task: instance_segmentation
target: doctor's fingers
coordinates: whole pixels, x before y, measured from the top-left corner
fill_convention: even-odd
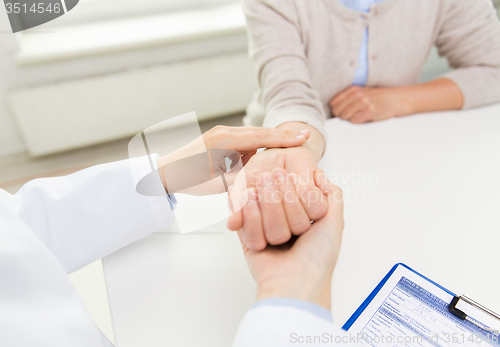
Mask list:
[[[282,148],[300,146],[309,138],[310,134],[309,130],[303,130],[301,133],[293,130],[286,130],[266,128],[262,128],[244,127],[244,131],[240,128],[234,128],[217,126],[203,135],[207,147],[212,148],[229,149],[242,152],[251,151],[261,148]]]
[[[227,228],[232,231],[238,231],[242,228],[243,222],[243,210],[242,212],[243,206],[248,202],[243,200],[242,194],[238,194],[234,187],[235,186],[230,186],[228,190],[228,208],[231,213],[228,219]]]
[[[282,203],[290,230],[291,234],[298,236],[307,231],[311,225],[311,221],[303,206],[297,194],[295,186],[290,177],[284,169],[274,169],[273,173],[275,177],[275,181],[282,196]]]
[[[295,184],[296,188],[297,194],[302,205],[308,216],[310,221],[315,221],[320,219],[324,217],[328,210],[328,203],[322,191],[315,184],[299,182]]]
[[[228,191],[229,207],[231,212],[231,216],[229,217],[227,226],[229,230],[235,231],[239,230],[243,227],[243,222],[242,209],[246,204],[248,200],[247,183],[246,174],[245,170],[241,170],[237,173],[235,173],[234,179],[232,179],[226,175],[228,187]]]
[[[282,203],[282,196],[277,183],[273,174],[267,172],[262,175],[260,183],[257,187],[257,191],[259,196],[259,204],[262,217],[262,223],[266,240],[271,245],[280,245],[289,241],[291,237],[291,233],[288,224],[286,215]],[[244,220],[245,225],[246,220]]]
[[[242,241],[247,248],[253,251],[260,251],[266,248],[267,244],[263,228],[262,216],[259,204],[256,188],[251,188],[246,191],[247,197],[247,201],[241,212],[243,223],[240,233]]]
[[[317,185],[322,191],[325,195],[328,202],[328,209],[327,213],[323,219],[318,222],[322,223],[325,222],[330,223],[336,226],[340,233],[343,231],[344,225],[344,204],[343,193],[341,189],[330,182],[327,178],[323,170],[320,169],[315,172],[315,181]]]

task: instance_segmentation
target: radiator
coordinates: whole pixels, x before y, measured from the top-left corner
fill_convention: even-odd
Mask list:
[[[255,89],[252,63],[245,52],[167,65],[151,67],[107,75],[11,91],[7,95],[7,101],[30,155],[40,156],[132,136],[151,125],[173,116],[195,111],[201,120],[243,111],[250,100]]]

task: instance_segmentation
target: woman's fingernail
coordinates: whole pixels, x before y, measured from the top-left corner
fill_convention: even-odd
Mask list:
[[[305,139],[305,135],[296,135],[295,137],[298,139]]]
[[[302,134],[308,134],[309,132],[310,131],[306,129],[304,130],[298,131]]]

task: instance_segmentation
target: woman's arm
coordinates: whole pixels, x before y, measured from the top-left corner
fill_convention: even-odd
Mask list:
[[[490,0],[465,0],[463,1],[443,1],[444,7],[438,20],[439,32],[435,42],[441,56],[447,57],[449,65],[455,69],[441,78],[425,83],[408,86],[386,88],[350,87],[334,97],[330,103],[334,115],[354,123],[383,120],[415,113],[469,108],[500,101],[500,23]]]
[[[464,99],[463,108],[470,108],[500,101],[500,22],[496,12],[490,0],[470,0],[452,1],[448,0],[445,13],[436,42],[440,55],[447,57],[450,66],[455,69],[444,76],[454,82],[462,92]]]
[[[266,117],[264,121],[264,126],[273,128],[289,122],[298,122],[308,124],[318,130],[325,139],[326,137],[324,126],[326,116],[324,108],[318,94],[313,85],[307,64],[306,51],[300,29],[300,25],[294,2],[286,0],[244,0],[244,6],[250,43],[250,55],[255,63],[259,85],[262,91],[261,100],[265,109]]]

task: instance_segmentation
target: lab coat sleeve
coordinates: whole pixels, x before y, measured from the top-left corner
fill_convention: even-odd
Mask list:
[[[151,173],[150,163],[156,163],[156,160],[144,160],[144,157],[95,166],[64,177],[37,179],[27,183],[13,196],[1,191],[0,198],[2,204],[27,225],[57,258],[68,274],[86,265],[152,233],[162,229],[173,223],[173,216],[167,196],[145,196],[136,192],[135,185],[138,173]],[[161,185],[159,175],[157,184]]]
[[[329,319],[307,308],[307,305],[277,305],[272,302],[266,302],[259,305],[255,305],[244,317],[241,323],[234,342],[233,347],[289,347],[298,345],[317,346],[332,345],[353,346],[358,346],[358,335],[349,334],[335,327]]]

